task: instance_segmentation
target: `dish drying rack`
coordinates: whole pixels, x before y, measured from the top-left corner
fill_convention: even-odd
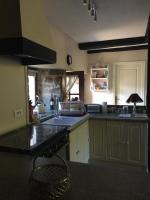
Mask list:
[[[71,101],[67,101],[69,102],[60,102],[60,107],[59,111],[60,115],[75,116],[80,116],[84,115],[86,111],[85,108],[84,103],[79,101],[80,102]]]

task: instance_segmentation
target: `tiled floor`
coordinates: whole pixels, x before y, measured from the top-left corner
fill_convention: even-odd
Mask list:
[[[70,163],[72,184],[71,189],[62,199],[65,200],[150,200],[150,175],[142,168],[131,166],[127,166],[120,164],[101,163],[99,164],[90,164]],[[44,200],[41,197],[39,189],[35,189],[34,192],[36,192],[37,196],[35,196],[31,195],[31,189],[29,179],[32,167],[31,157],[26,156],[22,155],[2,154],[1,152],[0,157],[0,200],[39,200],[37,197],[40,196],[40,200]],[[45,200],[49,199],[44,199]]]
[[[126,171],[131,170],[139,172],[147,173],[148,171],[147,167],[139,166],[135,164],[134,165],[130,165],[122,163],[113,162],[105,161],[91,160],[90,159],[89,164],[97,166],[100,166],[105,168],[106,167],[108,168],[121,170]]]

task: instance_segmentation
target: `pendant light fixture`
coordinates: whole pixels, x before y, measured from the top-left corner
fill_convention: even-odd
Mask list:
[[[83,5],[87,5],[87,0],[83,0]]]
[[[95,9],[94,17],[94,21],[97,22],[97,11]]]
[[[94,17],[95,13],[95,7],[94,6],[96,5],[92,4],[91,12],[91,16]]]
[[[88,5],[88,11],[90,12],[92,8],[92,5],[91,0],[89,0]]]
[[[89,11],[92,18],[93,16],[93,19],[96,23],[97,21],[97,12],[95,2],[94,0],[84,0],[82,1],[83,5],[87,5],[88,13]]]

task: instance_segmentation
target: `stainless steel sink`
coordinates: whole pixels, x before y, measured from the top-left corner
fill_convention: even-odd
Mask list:
[[[131,117],[131,113],[126,113],[124,114],[118,114],[118,117],[123,118],[130,118]]]
[[[81,120],[81,117],[72,117],[68,116],[70,117],[64,116],[58,116],[60,117],[55,117],[45,121],[46,122],[41,123],[43,124],[58,125],[71,126],[75,124]]]

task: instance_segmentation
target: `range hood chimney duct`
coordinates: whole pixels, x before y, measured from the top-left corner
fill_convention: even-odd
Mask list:
[[[56,52],[53,50],[49,48],[43,46],[29,39],[22,36],[21,20],[20,5],[20,0],[12,0],[14,1],[6,0],[1,0],[0,3],[0,22],[1,26],[0,39],[0,55],[10,56],[14,56],[20,59],[23,65],[27,65],[48,64],[52,64],[56,63]]]

